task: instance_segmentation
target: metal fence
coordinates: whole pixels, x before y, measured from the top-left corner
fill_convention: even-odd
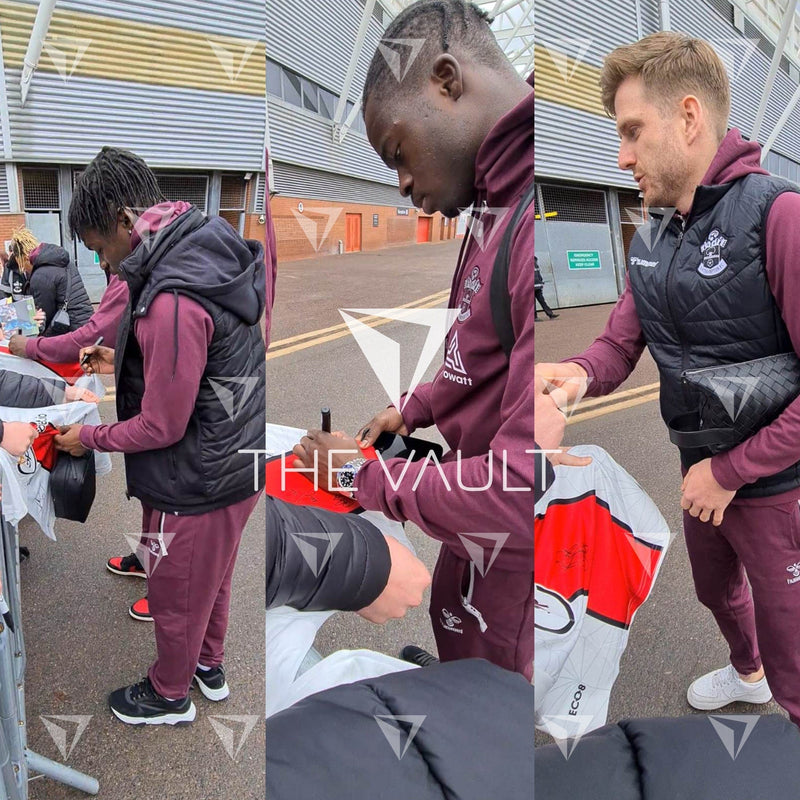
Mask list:
[[[19,552],[18,531],[16,527],[4,521],[0,514],[0,577],[2,581],[2,593],[0,597],[0,609],[4,612],[0,620],[0,776],[0,800],[27,800],[29,775],[35,772],[95,796],[99,790],[98,780],[37,754],[27,748],[27,725],[24,694],[25,656],[19,576]]]

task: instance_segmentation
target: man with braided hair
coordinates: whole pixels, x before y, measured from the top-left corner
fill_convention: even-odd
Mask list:
[[[440,465],[396,459],[365,461],[330,450],[358,450],[358,442],[311,430],[294,451],[306,467],[313,467],[316,450],[322,485],[334,485],[344,464],[361,505],[397,520],[410,520],[442,544],[432,584],[430,612],[441,660],[480,657],[533,678],[533,466],[534,207],[530,206],[511,228],[517,210],[530,191],[533,179],[533,77],[527,83],[511,65],[493,35],[490,18],[474,4],[460,0],[421,0],[400,13],[389,26],[369,68],[363,95],[363,110],[369,141],[389,168],[397,172],[400,193],[429,215],[436,211],[453,218],[472,205],[472,215],[453,280],[449,306],[460,310],[446,341],[447,358],[433,381],[419,386],[398,405],[378,413],[358,434],[362,446],[372,445],[383,430],[401,434],[436,424],[451,449]],[[505,234],[510,234],[507,266],[512,346],[506,351],[494,322],[489,287]],[[402,655],[423,666],[436,659],[412,645]]]
[[[116,374],[117,424],[65,427],[56,441],[60,448],[76,455],[88,449],[125,453],[128,495],[138,497],[143,504],[142,558],[148,562],[148,598],[155,625],[157,659],[142,681],[111,693],[109,700],[114,715],[129,724],[175,724],[193,721],[197,712],[188,692],[194,680],[208,700],[221,701],[230,694],[222,665],[234,566],[243,529],[258,500],[263,484],[254,486],[253,451],[264,451],[265,417],[265,348],[260,320],[271,304],[272,281],[266,281],[263,244],[242,239],[222,217],[207,218],[191,204],[166,202],[146,162],[129,152],[105,146],[80,176],[69,212],[69,228],[128,286],[129,302],[118,328],[116,348],[91,347],[80,350],[90,358],[86,371]],[[255,475],[263,482],[263,458]],[[226,389],[225,403],[218,394],[220,384]]]

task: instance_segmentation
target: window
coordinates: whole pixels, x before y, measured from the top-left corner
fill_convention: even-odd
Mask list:
[[[245,209],[247,189],[244,177],[240,174],[223,174],[221,181],[220,208],[220,215],[224,218],[240,233],[244,232]]]
[[[282,97],[282,93],[281,76],[282,70],[280,66],[274,62],[267,60],[266,65],[266,80],[267,92],[276,96]]]
[[[29,211],[37,210],[54,211],[60,210],[59,189],[59,175],[57,169],[48,169],[25,168],[21,169],[22,177],[24,210]]]
[[[330,92],[320,87],[319,92],[319,113],[328,119],[333,120],[338,100],[337,96]]]
[[[302,79],[303,107],[307,110],[317,113],[319,109],[318,96],[318,89],[317,85],[306,79]]]
[[[283,92],[283,99],[294,105],[302,107],[301,81],[300,77],[292,73],[287,70],[283,70],[282,76]]]
[[[169,201],[186,201],[196,206],[204,213],[208,213],[207,202],[208,177],[204,175],[172,173],[168,174],[156,172],[156,177],[162,192]]]

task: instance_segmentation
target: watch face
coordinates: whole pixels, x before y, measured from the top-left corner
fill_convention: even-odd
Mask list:
[[[353,487],[355,479],[355,470],[347,464],[337,474],[337,481],[340,487],[344,489],[350,489]]]

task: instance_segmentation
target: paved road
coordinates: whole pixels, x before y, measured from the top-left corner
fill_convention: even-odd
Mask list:
[[[375,412],[389,404],[385,393],[349,331],[333,331],[342,337],[330,340],[330,331],[302,341],[311,345],[301,350],[290,350],[298,344],[293,336],[343,324],[338,308],[392,308],[425,298],[440,297],[438,305],[444,308],[461,241],[409,246],[370,253],[325,257],[308,261],[289,263],[280,268],[271,349],[268,356],[267,421],[300,427],[319,426],[319,408],[325,404],[332,409],[333,427],[354,434]],[[375,626],[354,614],[336,614],[325,623],[316,643],[324,655],[342,648],[369,648],[395,656],[404,644],[412,642],[436,652],[425,599],[422,607],[413,610],[402,620],[389,622],[386,626]],[[423,327],[402,322],[392,322],[376,330],[397,340],[401,347],[401,385],[407,386],[423,342]],[[406,529],[422,560],[432,569],[440,546],[411,524]],[[442,441],[433,428],[419,435],[438,442]],[[441,360],[438,356],[427,371],[426,380],[434,375]]]
[[[610,703],[609,722],[631,717],[676,716],[695,713],[685,700],[686,689],[694,678],[727,663],[728,649],[711,615],[695,598],[683,536],[675,537],[651,597],[637,614]],[[594,444],[604,448],[633,475],[656,503],[673,532],[681,529],[679,457],[676,448],[670,443],[658,409],[657,396],[652,390],[639,395],[629,393],[624,400],[594,407],[591,412],[598,415],[568,424],[565,445]],[[557,361],[578,353],[600,333],[612,305],[562,310],[559,320],[539,322],[536,331],[537,361]],[[618,392],[653,385],[658,379],[657,368],[646,351],[636,370]],[[725,714],[784,713],[776,703],[765,706],[734,704],[725,709]],[[643,396],[652,398],[635,405],[624,404]]]
[[[109,691],[143,678],[155,652],[152,625],[130,619],[127,606],[143,595],[145,580],[114,576],[104,568],[107,557],[131,552],[123,534],[141,531],[140,505],[124,496],[124,468],[121,456],[113,455],[113,473],[99,480],[97,498],[86,525],[58,520],[56,542],[51,542],[27,519],[20,525],[23,542],[31,548],[31,558],[21,568],[24,621],[28,659],[26,687],[29,743],[34,752],[58,760],[63,760],[40,715],[92,716],[66,763],[99,779],[103,800],[139,800],[150,798],[177,800],[261,800],[264,796],[264,678],[263,612],[265,556],[263,506],[259,506],[246,527],[235,576],[226,663],[232,694],[227,701],[214,705],[193,690],[198,717],[192,726],[136,728],[117,722],[106,705]],[[255,726],[233,761],[210,720],[213,715],[252,715]],[[87,796],[40,777],[30,784],[30,800],[62,800]],[[238,747],[247,722],[216,720],[235,730],[234,747]],[[66,747],[72,743],[78,724],[51,720],[67,730]],[[103,421],[116,421],[112,402],[101,403]]]

